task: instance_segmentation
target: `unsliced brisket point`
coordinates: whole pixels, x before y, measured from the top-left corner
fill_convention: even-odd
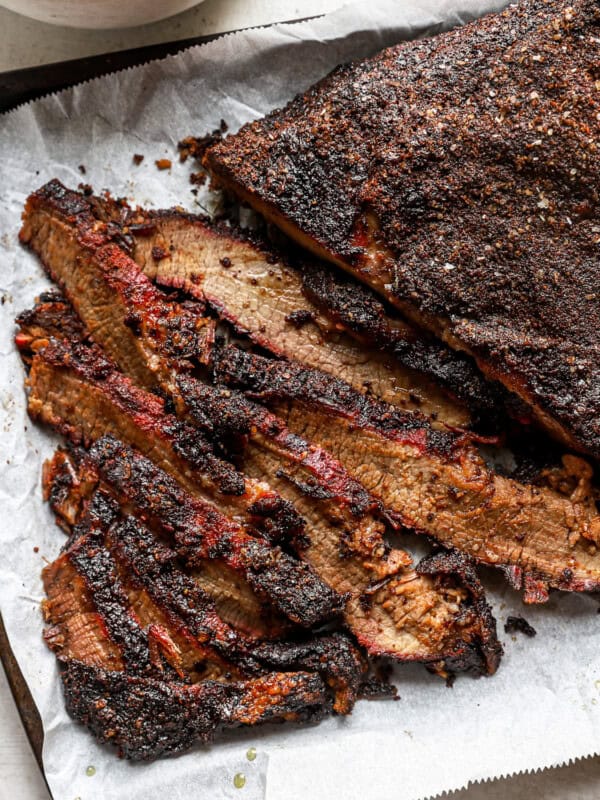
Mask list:
[[[495,626],[478,581],[471,576],[467,584],[462,581],[469,565],[463,564],[454,577],[441,578],[419,574],[410,568],[411,557],[404,551],[390,548],[382,537],[384,529],[377,517],[380,510],[374,498],[326,452],[287,430],[283,421],[238,393],[206,385],[183,374],[176,380],[182,399],[192,418],[197,412],[213,420],[217,431],[226,437],[232,432],[247,439],[243,454],[244,469],[253,474],[269,474],[280,492],[294,503],[310,521],[306,537],[299,543],[303,556],[332,588],[348,596],[343,617],[346,624],[371,655],[388,655],[398,660],[417,660],[425,662],[435,671],[446,675],[450,670],[494,673],[502,652],[495,635]]]
[[[166,383],[171,365],[176,365],[179,370],[188,368],[191,356],[201,361],[207,360],[214,333],[213,323],[202,316],[201,308],[192,304],[187,307],[173,301],[146,278],[118,244],[123,242],[119,228],[115,223],[99,221],[93,213],[94,206],[84,195],[66,189],[58,180],[53,180],[29,197],[25,208],[20,239],[38,255],[49,275],[60,287],[83,323],[88,334],[142,387],[151,388]]]
[[[454,434],[434,431],[425,421],[359,394],[329,376],[291,362],[285,363],[249,354],[231,346],[223,351],[217,365],[217,376],[231,386],[244,389],[249,395],[274,406],[291,430],[327,449],[406,526],[435,538],[444,545],[458,548],[478,561],[504,567],[516,587],[524,584],[526,601],[537,602],[546,600],[549,587],[581,592],[596,589],[600,584],[600,557],[596,551],[600,536],[600,520],[590,486],[592,469],[579,458],[568,456],[564,458],[564,471],[570,497],[545,486],[525,485],[498,475],[488,468],[475,448]]]
[[[277,496],[272,492],[265,492],[257,481],[246,491],[243,477],[214,456],[209,445],[197,432],[165,414],[162,401],[137,389],[94,348],[53,340],[34,357],[30,375],[29,409],[32,416],[52,425],[76,443],[91,443],[109,431],[138,447],[200,497],[206,494],[222,508],[239,513],[266,497],[277,503]],[[284,569],[286,581],[272,583],[266,596],[273,606],[300,624],[309,626],[338,612],[343,602],[302,562],[294,560],[276,547],[260,552],[258,542],[254,550],[247,546],[245,567],[226,549],[218,557],[232,569],[237,569],[253,588],[260,590],[262,597],[268,581],[263,579],[267,570]],[[228,491],[232,483],[238,495],[222,495],[223,482]]]
[[[327,306],[327,298],[323,298],[318,306],[307,292],[303,272],[278,250],[258,235],[176,210],[154,212],[137,209],[126,218],[126,227],[133,239],[132,256],[147,275],[161,285],[182,289],[201,300],[206,300],[218,314],[263,347],[278,355],[298,359],[310,367],[322,369],[346,381],[359,391],[371,393],[404,408],[416,408],[452,425],[469,425],[469,413],[465,407],[446,396],[436,383],[435,361],[421,358],[420,348],[407,339],[409,328],[404,325],[406,347],[415,354],[411,361],[383,351],[378,342],[356,342],[356,332],[349,326],[342,326]],[[446,376],[451,371],[449,366],[444,368]],[[359,288],[359,298],[366,290]]]
[[[432,38],[402,43],[366,60],[341,67],[282,109],[250,124],[206,153],[206,164],[218,181],[319,256],[333,261],[382,294],[414,322],[432,331],[454,348],[472,354],[484,372],[520,396],[540,425],[565,444],[600,458],[600,301],[597,289],[600,161],[598,154],[600,127],[597,66],[600,60],[600,7],[597,0],[524,0],[501,12]]]

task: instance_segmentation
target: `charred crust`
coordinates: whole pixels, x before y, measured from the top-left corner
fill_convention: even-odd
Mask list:
[[[328,710],[329,704],[320,676],[300,673],[276,676],[276,680],[260,679],[254,682],[224,684],[209,680],[189,687],[182,683],[109,672],[72,661],[62,669],[62,682],[68,710],[71,716],[89,728],[100,742],[116,746],[123,757],[134,760],[147,760],[187,750],[196,742],[208,743],[223,725],[251,724],[286,719],[309,722],[319,720]],[[273,699],[260,710],[259,697],[270,691]]]
[[[309,310],[303,309],[299,309],[292,312],[285,317],[286,322],[297,328],[300,328],[309,323],[314,321],[314,313]]]
[[[327,374],[307,368],[296,362],[270,359],[243,351],[233,346],[227,346],[215,354],[215,377],[217,381],[242,390],[250,397],[261,400],[296,400],[309,407],[313,406],[346,419],[357,427],[375,429],[384,436],[398,439],[414,446],[421,451],[430,450],[450,460],[457,445],[457,437],[449,433],[433,429],[427,419],[415,412],[409,413],[356,391],[347,384]]]

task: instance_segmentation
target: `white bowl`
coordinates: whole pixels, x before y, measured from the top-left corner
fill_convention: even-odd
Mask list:
[[[130,27],[155,22],[179,13],[199,4],[203,0],[0,0],[0,6],[43,22],[77,28],[102,29]]]

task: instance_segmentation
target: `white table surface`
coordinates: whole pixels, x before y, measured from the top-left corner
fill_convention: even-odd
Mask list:
[[[342,0],[215,0],[207,0],[196,8],[160,23],[119,31],[83,31],[45,25],[0,8],[0,72],[96,54],[279,21],[296,19],[326,12],[342,5]],[[600,759],[589,759],[570,766],[533,775],[524,775],[472,787],[448,796],[452,800],[596,800],[600,797]],[[49,800],[49,796],[25,735],[4,674],[0,668],[0,800]],[[515,732],[515,746],[518,747],[518,732]],[[402,800],[402,791],[399,787],[398,800]]]

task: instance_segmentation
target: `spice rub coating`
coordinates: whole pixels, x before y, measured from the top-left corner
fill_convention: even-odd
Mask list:
[[[596,0],[527,0],[508,9],[430,39],[403,43],[367,60],[341,67],[292,103],[209,149],[204,161],[217,180],[269,217],[302,244],[348,270],[380,292],[419,325],[428,328],[455,348],[473,354],[483,371],[520,396],[541,426],[571,447],[600,456],[600,304],[597,288],[600,160],[598,156],[599,111],[600,11]]]

